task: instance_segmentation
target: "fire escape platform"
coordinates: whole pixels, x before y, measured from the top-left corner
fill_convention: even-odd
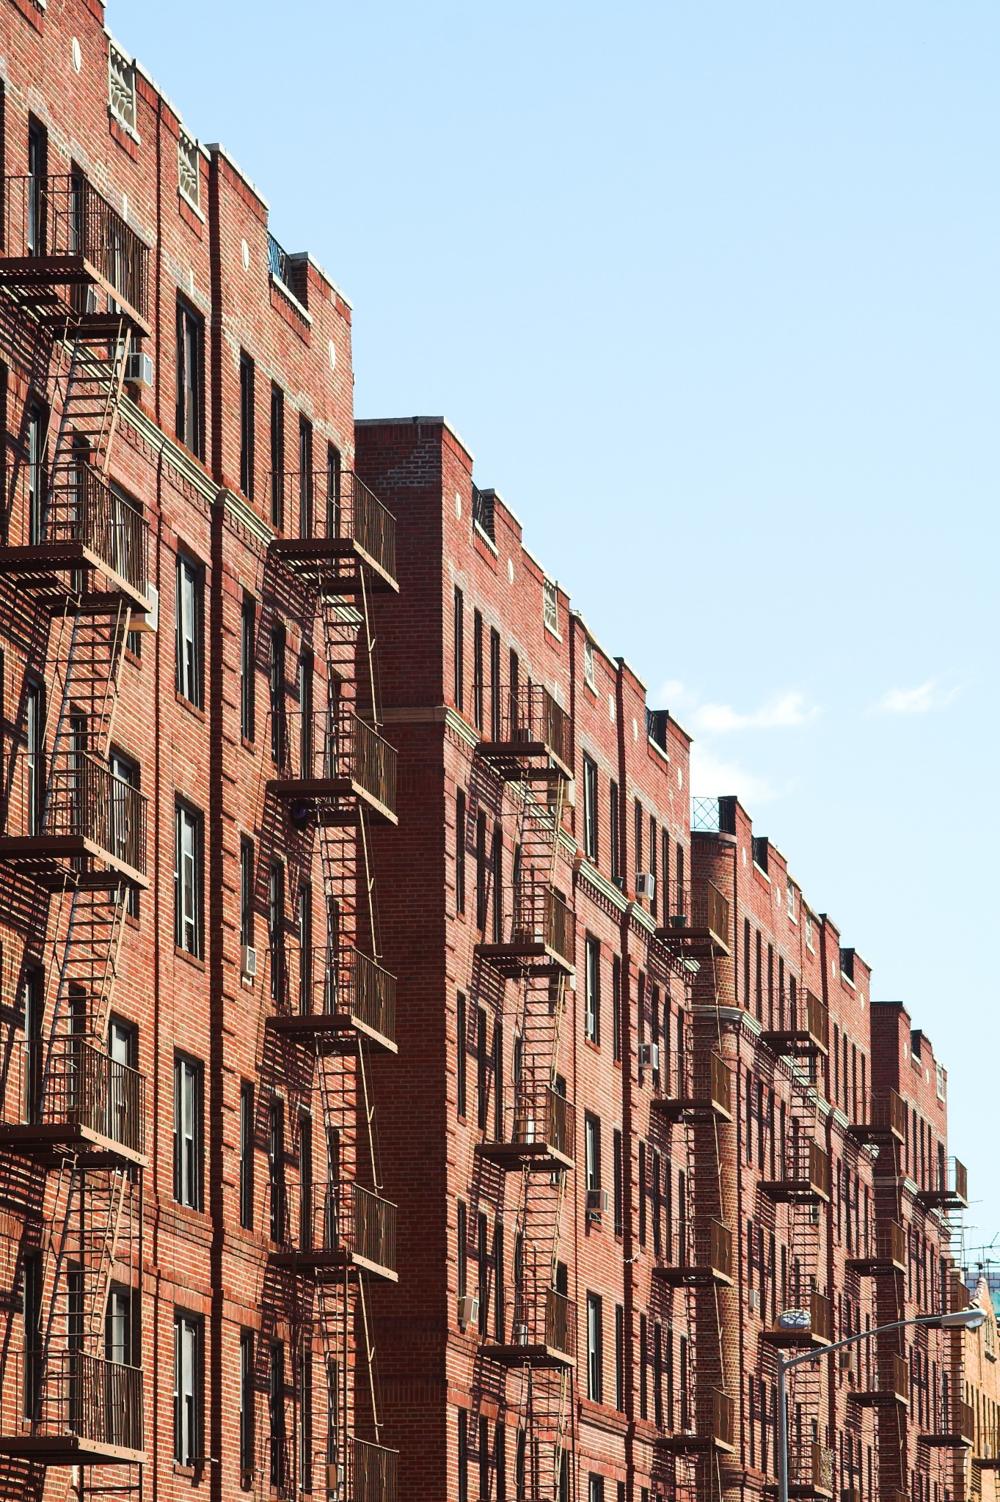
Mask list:
[[[59,578],[60,574],[81,571],[100,572],[113,587],[97,596],[87,593],[88,613],[96,614],[95,603],[99,600],[101,609],[112,608],[121,600],[137,612],[145,614],[151,610],[151,600],[145,596],[94,549],[83,542],[68,540],[21,546],[0,546],[0,571],[17,576],[22,587],[42,597],[52,597],[61,607],[68,591],[66,583]]]
[[[132,1464],[144,1464],[147,1459],[146,1451],[99,1442],[85,1436],[67,1433],[41,1435],[28,1433],[21,1435],[0,1435],[0,1452],[48,1466],[102,1466]]]
[[[314,1047],[324,1055],[348,1056],[356,1054],[362,1043],[379,1052],[394,1055],[398,1054],[398,1046],[394,1039],[383,1034],[351,1012],[340,1012],[301,1014],[272,1014],[267,1019],[267,1025],[279,1035]]]
[[[809,1179],[796,1179],[762,1181],[759,1190],[775,1203],[802,1204],[828,1204],[830,1200],[830,1193],[828,1188]]]
[[[778,1029],[761,1031],[760,1040],[778,1055],[825,1055],[829,1052],[826,1042],[815,1034],[807,1030],[793,1030]]]
[[[496,1363],[511,1368],[528,1366],[539,1369],[573,1368],[575,1362],[574,1357],[557,1347],[543,1344],[509,1344],[486,1340],[479,1346],[482,1355]]]
[[[47,890],[55,891],[79,888],[90,890],[110,890],[124,884],[143,890],[149,887],[149,877],[101,847],[96,841],[82,834],[44,835],[0,837],[0,862],[15,868]],[[72,861],[91,858],[102,863],[103,869],[77,871],[72,868]]]
[[[696,1455],[712,1451],[722,1454],[734,1454],[736,1449],[735,1443],[730,1442],[717,1435],[708,1436],[700,1433],[679,1431],[668,1433],[658,1433],[654,1439],[654,1446],[659,1452],[674,1455]]]
[[[733,1279],[730,1273],[709,1263],[705,1264],[695,1264],[683,1263],[679,1264],[657,1263],[652,1267],[652,1275],[662,1283],[671,1287],[732,1287]]]
[[[152,334],[152,325],[125,301],[122,291],[111,284],[88,258],[81,254],[52,254],[43,256],[0,257],[0,291],[9,290],[17,294],[20,305],[30,308],[43,325],[56,330],[71,325],[75,336],[83,334],[96,338],[117,336],[123,323],[139,338]],[[82,312],[54,294],[54,289],[69,287],[96,288],[116,306],[116,313]]]
[[[479,1144],[477,1150],[482,1157],[508,1171],[525,1169],[541,1172],[557,1172],[574,1168],[574,1159],[572,1153],[544,1140],[532,1142],[509,1142],[487,1141]]]
[[[712,1122],[729,1123],[733,1120],[731,1111],[723,1102],[705,1097],[680,1097],[668,1098],[656,1096],[650,1102],[650,1109],[668,1122]]]
[[[704,959],[729,957],[730,949],[726,939],[709,926],[669,926],[657,928],[655,937],[668,950],[688,957]]]
[[[367,812],[386,824],[399,825],[396,812],[355,778],[343,776],[328,778],[279,778],[269,780],[267,787],[278,799],[308,802],[317,804],[320,822],[329,827],[357,823],[362,804]]]
[[[147,1155],[85,1125],[71,1122],[39,1123],[22,1123],[0,1122],[0,1150],[12,1152],[49,1166],[58,1166],[68,1153],[73,1153],[82,1169],[114,1168],[127,1163],[144,1167],[148,1165]]]
[[[385,1282],[398,1283],[398,1273],[396,1269],[380,1263],[359,1252],[342,1246],[333,1248],[279,1249],[272,1253],[271,1260],[275,1266],[289,1268],[316,1283],[332,1284],[344,1277],[355,1277],[362,1271]]]
[[[317,584],[322,595],[331,598],[359,594],[368,589],[399,593],[398,582],[389,569],[374,556],[355,536],[276,538],[269,544],[268,553],[298,575]]]
[[[501,974],[507,978],[524,978],[534,975],[561,975],[572,976],[575,968],[572,962],[543,940],[526,940],[507,943],[477,943],[476,948],[477,956],[489,963]]]
[[[489,763],[502,779],[509,782],[548,783],[572,780],[572,771],[550,746],[543,741],[528,738],[513,740],[480,740],[476,753]]]
[[[778,1327],[772,1327],[761,1330],[761,1340],[772,1347],[784,1349],[819,1349],[831,1345],[832,1337],[812,1329],[789,1329]]]

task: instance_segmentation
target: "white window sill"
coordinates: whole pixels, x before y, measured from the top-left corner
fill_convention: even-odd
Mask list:
[[[109,118],[117,124],[137,145],[141,143],[141,139],[136,128],[115,111],[110,103],[108,109]]]
[[[199,219],[204,224],[206,221],[206,216],[199,206],[180,186],[178,189],[178,197]]]

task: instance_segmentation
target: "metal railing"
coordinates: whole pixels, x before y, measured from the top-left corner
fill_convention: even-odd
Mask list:
[[[336,1451],[327,1451],[326,1493],[331,1502],[388,1502],[396,1502],[398,1487],[398,1451],[350,1436],[342,1454]]]
[[[825,1004],[810,991],[798,991],[793,999],[790,991],[783,990],[778,993],[774,1028],[766,1027],[765,1032],[786,1036],[790,1035],[805,1036],[817,1045],[827,1048],[829,1038],[829,1012]],[[762,1016],[764,998],[758,991],[758,1007]]]
[[[20,540],[25,545],[82,546],[94,553],[104,566],[120,575],[139,596],[145,597],[148,587],[149,531],[146,517],[126,496],[112,487],[94,468],[82,462],[71,469],[42,475],[43,502],[40,519],[40,537],[29,539],[26,528]],[[13,512],[27,518],[31,512],[32,472],[28,466],[20,466],[13,481]]]
[[[857,1251],[852,1251],[848,1243],[848,1255],[850,1259],[873,1261],[884,1265],[893,1264],[906,1266],[906,1234],[902,1225],[894,1221],[886,1223],[873,1221],[866,1226],[862,1226]]]
[[[522,1080],[515,1092],[515,1102],[509,1113],[504,1114],[510,1125],[509,1141],[516,1146],[546,1145],[562,1155],[572,1158],[574,1154],[575,1108],[571,1103],[549,1086],[536,1084],[529,1080]]]
[[[680,1053],[667,1051],[661,1043],[660,1068],[662,1083],[661,1095],[663,1100],[692,1102],[699,1106],[717,1107],[728,1113],[731,1109],[731,1072],[721,1055],[714,1051],[686,1050]]]
[[[712,1391],[711,1407],[712,1437],[713,1441],[728,1448],[733,1448],[735,1441],[735,1406],[733,1398],[717,1388]]]
[[[889,1086],[885,1091],[872,1095],[867,1105],[867,1111],[863,1110],[860,1125],[872,1131],[889,1133],[900,1138],[905,1137],[906,1123],[906,1106],[899,1094]]]
[[[393,1039],[395,1024],[396,977],[355,947],[319,947],[303,950],[297,947],[272,945],[269,952],[272,998],[278,1013],[283,1016],[351,1016],[384,1037]]]
[[[923,1435],[958,1437],[972,1443],[975,1437],[975,1415],[972,1406],[953,1393],[939,1393],[930,1395],[928,1422],[920,1428]]]
[[[52,768],[43,813],[41,834],[55,837],[74,836],[88,839],[100,849],[141,874],[145,874],[148,799],[134,786],[114,773],[107,764],[87,752],[70,752],[69,765]]]
[[[576,1343],[576,1304],[551,1286],[531,1292],[514,1290],[505,1300],[501,1342],[512,1346],[545,1347],[561,1353],[570,1358],[575,1357]]]
[[[735,834],[735,813],[736,799],[730,795],[725,797],[693,797],[692,802],[692,818],[691,827],[694,832]]]
[[[732,1234],[728,1227],[714,1217],[708,1218],[697,1217],[693,1220],[674,1221],[668,1244],[660,1260],[664,1267],[711,1269],[730,1278],[732,1274]]]
[[[395,749],[371,725],[344,705],[335,710],[317,711],[304,715],[296,710],[283,716],[279,734],[271,739],[278,742],[278,779],[293,782],[349,781],[355,784],[386,808],[395,810],[397,758]]]
[[[545,882],[526,878],[508,890],[510,900],[511,920],[510,924],[511,944],[516,947],[542,945],[551,950],[570,966],[574,965],[576,936],[575,915],[566,902]]]
[[[360,1256],[379,1267],[396,1271],[396,1242],[397,1206],[356,1182],[335,1182],[307,1186],[301,1200],[298,1230],[299,1252],[308,1253],[343,1251],[352,1256]]]
[[[789,1445],[789,1477],[795,1484],[815,1490],[831,1492],[833,1488],[833,1450],[814,1441],[804,1441]]]
[[[300,538],[352,539],[391,579],[396,577],[396,521],[394,516],[354,471],[317,469],[310,471],[272,471],[267,478],[273,513],[280,517],[298,516]]]
[[[501,693],[499,742],[503,745],[541,745],[567,767],[572,766],[572,723],[569,715],[542,684],[533,683],[516,689],[507,689]]]
[[[683,930],[707,930],[728,944],[729,936],[729,902],[712,881],[704,880],[688,884],[666,883],[664,928]]]
[[[123,218],[80,174],[51,174],[44,176],[6,176],[3,180],[2,254],[9,259],[23,257],[61,259],[83,257],[126,304],[145,319],[149,306],[149,250]]]
[[[813,1187],[830,1198],[832,1182],[830,1156],[816,1141],[809,1141],[799,1173]]]
[[[80,1038],[62,1037],[51,1041],[46,1065],[45,1046],[42,1042],[23,1042],[14,1053],[8,1087],[9,1098],[21,1101],[23,1123],[47,1127],[63,1126],[100,1135],[138,1154],[145,1150],[145,1075],[112,1057],[105,1050]]]
[[[86,1443],[141,1452],[143,1448],[143,1400],[142,1369],[73,1350],[16,1352],[4,1381],[2,1431],[6,1435],[29,1433],[47,1441],[72,1436]]]
[[[495,543],[495,497],[493,492],[479,490],[473,483],[472,490],[472,514],[474,525],[478,527],[490,541]]]

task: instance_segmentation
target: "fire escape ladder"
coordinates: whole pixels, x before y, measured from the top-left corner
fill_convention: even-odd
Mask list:
[[[829,1450],[824,1397],[826,1363],[808,1361],[793,1370],[789,1384],[789,1411],[794,1421],[789,1450],[789,1474],[810,1480],[814,1443]],[[807,1183],[810,1177],[810,1156],[816,1137],[817,1116],[816,1061],[811,1055],[801,1060],[788,1061],[791,1072],[791,1095],[788,1133],[785,1146],[785,1175],[790,1182]],[[792,1304],[809,1309],[812,1297],[819,1294],[823,1211],[812,1199],[795,1199],[788,1203],[788,1237],[790,1273],[793,1279],[790,1295]]]

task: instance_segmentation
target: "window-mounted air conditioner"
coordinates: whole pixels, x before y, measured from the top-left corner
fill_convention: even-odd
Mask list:
[[[638,1055],[639,1067],[648,1068],[658,1072],[660,1063],[660,1053],[659,1044],[654,1042],[648,1042],[639,1044]]]
[[[258,959],[256,947],[249,945],[243,945],[241,951],[241,969],[243,978],[249,980],[253,979],[257,976]]]
[[[638,897],[655,900],[657,880],[655,874],[647,872],[638,872],[636,878],[636,893]]]

